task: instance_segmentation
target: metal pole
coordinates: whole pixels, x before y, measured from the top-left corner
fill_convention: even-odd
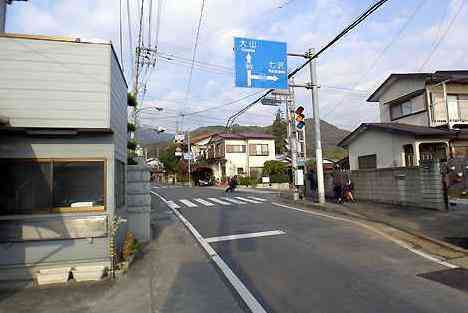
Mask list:
[[[288,135],[291,154],[291,164],[293,176],[293,200],[299,200],[299,195],[298,190],[296,184],[295,177],[297,169],[297,147],[296,140],[297,136],[296,131],[295,122],[293,118],[293,115],[295,111],[294,94],[293,88],[289,86],[289,93],[286,97],[286,103],[288,118]]]
[[[448,128],[451,129],[452,127],[450,120],[449,107],[447,92],[446,84],[445,80],[442,84],[443,88],[444,104],[445,102],[447,120]]]
[[[7,4],[6,0],[0,0],[0,33],[1,33],[5,32],[6,18],[6,8]]]
[[[324,177],[323,170],[322,149],[321,145],[320,122],[319,106],[318,95],[318,91],[317,74],[316,69],[317,61],[314,57],[309,64],[310,68],[311,88],[311,97],[314,115],[315,137],[316,160],[317,174],[318,200],[319,203],[325,203]],[[309,57],[315,56],[315,49],[309,49]]]
[[[188,156],[189,154],[188,163],[188,178],[189,186],[192,187],[191,174],[191,148],[190,137],[190,133],[191,132],[187,131],[187,135],[188,149]]]

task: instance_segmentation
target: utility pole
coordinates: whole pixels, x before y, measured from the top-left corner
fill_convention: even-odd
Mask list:
[[[316,67],[317,65],[317,59],[312,57],[316,54],[314,49],[309,49],[308,53],[308,57],[313,59],[309,62],[310,70],[310,75],[311,97],[313,109],[314,122],[315,130],[315,140],[316,160],[317,176],[318,198],[318,203],[325,203],[324,178],[323,170],[322,149],[321,143],[320,124],[319,104],[318,97],[318,88]]]
[[[7,1],[5,0],[0,0],[0,33],[4,33],[5,32],[6,18],[6,9]]]
[[[192,155],[191,150],[190,133],[191,132],[187,131],[187,136],[188,154],[188,178],[189,186],[192,187],[191,172],[191,159]]]
[[[297,138],[295,121],[293,117],[295,112],[295,105],[294,92],[293,87],[289,87],[289,92],[286,98],[286,109],[288,121],[288,138],[290,147],[291,155],[291,164],[293,176],[294,177],[298,167],[297,156],[297,142],[296,138]],[[298,189],[295,183],[295,178],[293,177],[293,200],[299,200],[299,196]],[[295,83],[291,80],[292,85]]]

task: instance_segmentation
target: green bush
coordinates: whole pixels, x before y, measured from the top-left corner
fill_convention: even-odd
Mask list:
[[[286,173],[287,165],[283,162],[275,160],[269,160],[271,161],[266,161],[264,164],[263,171],[263,175],[265,176],[269,176]]]
[[[130,132],[135,132],[136,128],[136,127],[134,123],[128,122],[127,131]]]
[[[130,165],[135,165],[139,164],[131,157],[128,157],[127,160],[127,164]]]
[[[137,100],[135,96],[133,94],[129,93],[128,94],[127,100],[128,106],[132,107],[136,107],[137,105]]]
[[[137,145],[136,141],[132,140],[129,140],[127,144],[127,147],[128,149],[133,151],[136,150],[137,146]]]
[[[289,183],[289,176],[284,174],[276,174],[271,176],[270,177],[270,182],[273,183]]]
[[[258,182],[258,178],[256,177],[249,176],[245,177],[240,177],[239,179],[239,183],[240,185],[251,186],[255,186]]]

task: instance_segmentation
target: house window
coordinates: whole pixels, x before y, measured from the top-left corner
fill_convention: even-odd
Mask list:
[[[262,176],[263,172],[263,167],[250,167],[250,176],[252,177],[256,177],[258,178]]]
[[[249,147],[249,155],[252,156],[268,156],[269,154],[268,144],[250,144]]]
[[[403,146],[404,150],[405,164],[406,167],[410,167],[415,166],[415,162],[414,149],[412,144],[408,144]]]
[[[115,169],[114,182],[114,195],[116,208],[120,208],[124,206],[125,204],[125,196],[126,192],[125,187],[125,173],[126,175],[125,167],[125,163],[116,159],[115,158],[114,165]]]
[[[413,104],[411,100],[405,102],[396,104],[392,104],[390,107],[391,119],[394,120],[405,116],[413,113],[414,111]]]
[[[246,151],[246,146],[244,145],[226,145],[226,152],[229,153],[245,153]]]
[[[244,174],[244,169],[242,168],[237,168],[237,174],[240,175]]]
[[[53,213],[61,212],[99,211],[104,210],[105,200],[105,161],[100,161],[46,160],[2,160],[0,164],[0,170],[2,177],[0,184],[0,215],[19,214]]]
[[[377,168],[377,158],[376,154],[374,154],[372,155],[359,156],[358,159],[358,165],[359,169],[373,169]]]

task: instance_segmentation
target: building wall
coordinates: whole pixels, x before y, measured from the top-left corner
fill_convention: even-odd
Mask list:
[[[246,174],[248,170],[248,145],[245,153],[225,153],[225,157],[226,161],[225,165],[226,167],[226,176],[231,177],[238,174],[237,172],[237,168],[242,168]],[[248,141],[242,140],[225,140],[225,147],[228,145],[242,145],[246,146]]]
[[[46,40],[0,37],[0,93],[0,112],[10,118],[10,124],[14,127],[44,127],[67,128],[110,128],[109,115],[110,92],[111,50],[109,44],[96,44]]]
[[[425,83],[424,79],[411,79],[400,79],[388,88],[380,97],[379,102],[380,120],[383,122],[387,122],[391,120],[388,105],[385,104],[400,97],[411,93],[418,90],[425,88]]]
[[[1,220],[6,220],[27,225],[30,221],[39,220],[63,225],[63,229],[67,230],[67,220],[78,217],[93,216],[105,216],[110,222],[114,214],[114,168],[115,148],[113,142],[112,135],[82,135],[63,138],[53,138],[0,135],[0,158],[93,158],[103,158],[107,160],[106,173],[106,211],[97,213],[70,213],[56,214],[1,216]],[[76,262],[105,261],[110,264],[109,243],[110,231],[107,230],[108,236],[89,239],[46,240],[0,243],[1,266],[11,265],[26,264],[33,266],[55,262]],[[3,258],[4,254],[8,256]],[[40,233],[40,229],[36,230]]]
[[[128,88],[126,84],[125,79],[121,71],[119,63],[116,56],[112,51],[111,47],[107,46],[111,51],[110,56],[111,60],[110,83],[110,127],[114,133],[116,159],[126,162],[127,158],[127,143],[128,139],[127,126],[128,115],[127,110],[127,92]]]
[[[422,167],[377,169],[353,171],[350,173],[342,173],[352,180],[354,187],[353,196],[358,200],[370,201],[405,206],[410,206],[442,210],[446,210],[446,205],[444,191],[438,162],[424,162]],[[333,186],[331,176],[327,175],[326,181],[329,182],[326,186],[328,195],[333,194]]]
[[[397,167],[404,166],[403,145],[414,143],[415,139],[409,136],[393,134],[378,130],[369,129],[357,137],[348,147],[350,167],[351,170],[355,170],[359,169],[358,164],[358,157],[361,156],[376,154],[377,156],[377,168]]]

